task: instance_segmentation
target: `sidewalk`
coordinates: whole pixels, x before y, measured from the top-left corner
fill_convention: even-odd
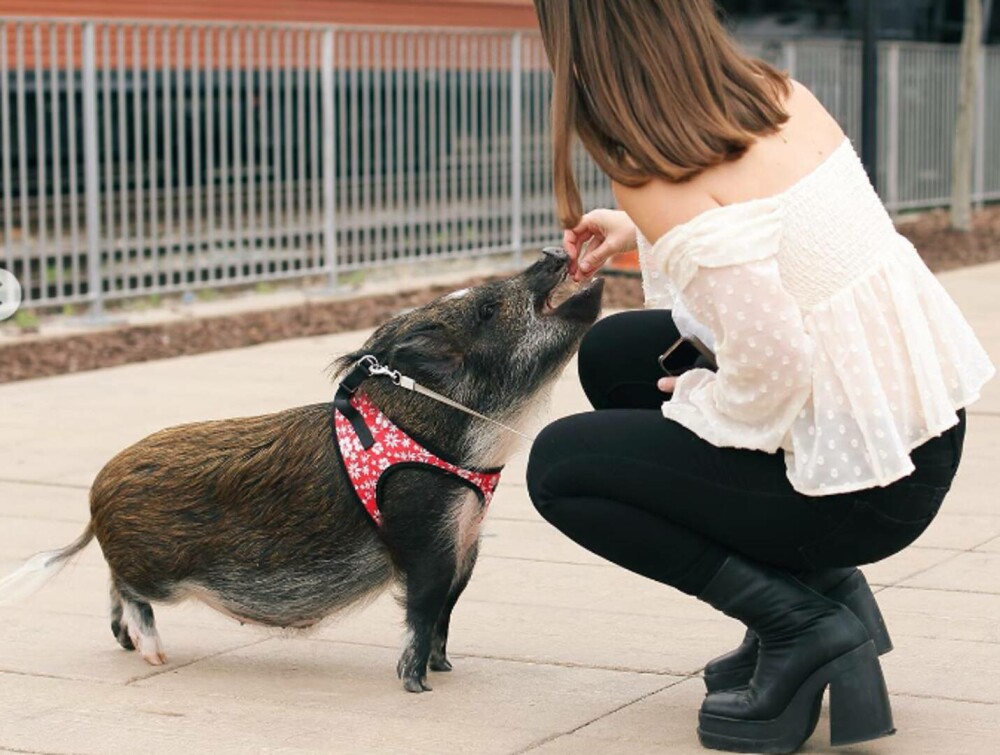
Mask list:
[[[157,622],[171,663],[155,669],[118,647],[108,628],[106,567],[96,544],[24,606],[0,609],[0,752],[92,753],[311,752],[364,753],[698,753],[696,714],[704,689],[698,672],[705,661],[739,643],[743,627],[685,596],[600,561],[552,530],[534,513],[525,490],[523,452],[508,467],[488,519],[479,566],[455,613],[450,649],[455,668],[452,674],[431,674],[432,694],[406,695],[395,677],[402,614],[389,595],[308,635],[282,635],[242,626],[198,605],[156,606]],[[331,387],[323,371],[333,356],[361,343],[366,332],[292,341],[0,386],[0,577],[34,552],[66,545],[80,533],[87,518],[87,488],[100,467],[121,448],[162,427],[189,421],[253,414],[330,399]],[[897,649],[883,659],[899,732],[895,737],[837,752],[904,755],[993,752],[1000,737],[1000,509],[996,506],[1000,452],[1000,379],[971,410],[963,467],[940,517],[915,546],[865,571],[876,588]],[[1000,365],[1000,263],[941,276]],[[555,390],[552,417],[586,409],[572,365]],[[828,752],[826,709],[816,734],[802,752]]]

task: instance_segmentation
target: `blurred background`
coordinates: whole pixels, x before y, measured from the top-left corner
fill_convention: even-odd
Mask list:
[[[3,0],[0,8],[0,266],[16,274],[24,291],[19,323],[30,326],[39,313],[86,315],[95,323],[117,302],[199,295],[233,287],[265,289],[285,280],[334,292],[372,272],[477,258],[518,265],[522,254],[560,237],[552,200],[547,109],[551,83],[530,0],[286,0],[216,0],[138,3],[130,0]],[[1000,17],[990,0],[728,0],[721,4],[745,48],[786,69],[816,93],[856,142],[889,209],[899,215],[961,203],[976,208],[1000,198],[1000,86]],[[587,206],[613,204],[606,181],[581,152],[577,163]],[[968,19],[968,6],[978,5],[978,19]]]

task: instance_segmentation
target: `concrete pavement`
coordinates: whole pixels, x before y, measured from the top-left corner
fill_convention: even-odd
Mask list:
[[[50,585],[23,606],[0,609],[0,752],[93,753],[366,752],[489,753],[701,753],[694,730],[703,688],[698,672],[707,659],[738,643],[743,628],[694,600],[605,563],[566,540],[540,520],[526,499],[523,452],[508,467],[488,520],[481,559],[471,585],[456,610],[450,647],[456,671],[431,675],[432,694],[404,694],[394,674],[401,632],[401,612],[388,595],[307,635],[273,633],[241,626],[197,604],[156,607],[157,621],[171,663],[155,669],[117,646],[107,626],[105,564],[93,544]],[[332,390],[322,370],[334,356],[362,342],[365,332],[299,340],[0,386],[0,576],[36,551],[60,547],[78,536],[87,518],[87,488],[100,467],[119,449],[155,430],[180,422],[252,414],[328,399]],[[865,571],[878,592],[897,649],[883,660],[899,732],[894,738],[840,751],[902,755],[993,752],[1000,737],[1000,511],[995,504],[1000,454],[1000,379],[971,410],[964,465],[939,518],[915,546]],[[942,277],[1000,365],[1000,264],[947,273]],[[570,368],[555,391],[551,417],[584,410],[587,406]],[[804,752],[828,751],[827,714]]]

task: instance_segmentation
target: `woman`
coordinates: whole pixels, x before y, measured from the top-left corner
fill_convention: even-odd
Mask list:
[[[555,193],[576,280],[591,277],[611,256],[639,245],[648,304],[664,308],[611,316],[594,327],[580,349],[580,376],[595,412],[562,419],[544,430],[531,451],[528,486],[539,513],[576,542],[619,565],[690,594],[746,624],[749,633],[740,648],[706,666],[707,694],[699,716],[699,736],[709,748],[737,751],[793,752],[812,734],[825,688],[831,689],[831,736],[835,745],[868,740],[894,731],[877,654],[892,648],[876,603],[857,566],[886,558],[912,543],[932,521],[957,471],[965,429],[964,411],[995,371],[964,318],[906,239],[896,233],[849,140],[809,91],[769,65],[742,55],[723,31],[711,0],[534,0],[554,78]],[[577,136],[609,178],[623,212],[600,210],[584,215],[571,168],[571,141]],[[680,335],[698,337],[713,349],[718,371],[696,365],[697,350],[677,350],[666,362],[679,377],[665,377],[657,359]]]

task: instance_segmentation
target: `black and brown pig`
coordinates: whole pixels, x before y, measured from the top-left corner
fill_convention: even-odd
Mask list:
[[[333,613],[395,583],[402,588],[408,635],[397,669],[407,691],[427,691],[426,671],[449,671],[446,647],[451,612],[469,579],[476,561],[483,510],[483,496],[456,478],[428,468],[405,466],[388,471],[378,492],[383,524],[377,527],[355,497],[334,445],[329,402],[258,417],[189,424],[157,432],[115,456],[99,473],[90,491],[91,520],[80,540],[62,550],[38,555],[0,584],[0,601],[38,586],[95,536],[111,570],[111,629],[120,644],[156,665],[166,661],[150,604],[196,598],[241,621],[277,627],[310,627]],[[554,307],[552,299],[566,289],[567,255],[550,248],[539,261],[517,276],[452,294],[392,319],[377,330],[359,351],[344,356],[334,365],[339,376],[366,355],[487,416],[522,430],[532,419],[550,387],[599,313],[602,287],[599,280]],[[370,377],[360,388],[386,416],[422,443],[466,470],[501,467],[515,446],[513,433],[378,377]]]

